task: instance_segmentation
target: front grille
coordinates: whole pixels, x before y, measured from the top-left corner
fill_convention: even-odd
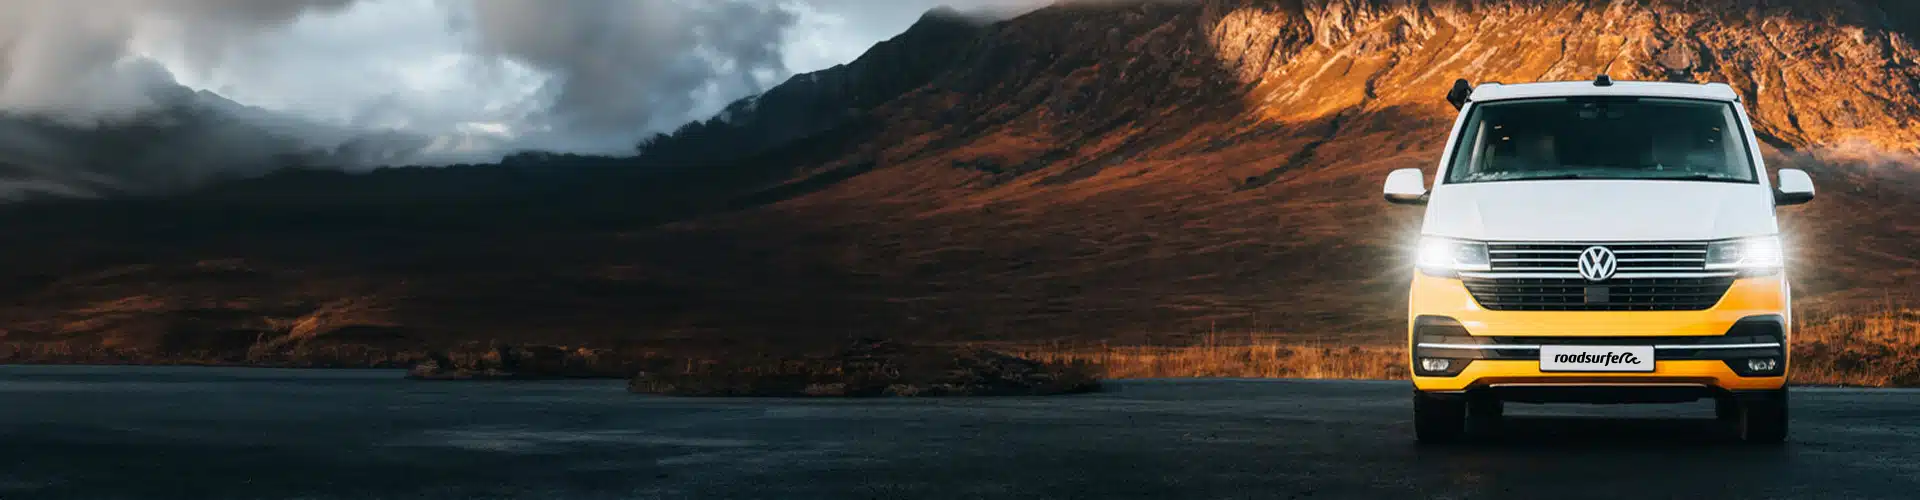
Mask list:
[[[1467,288],[1484,309],[1500,311],[1681,311],[1704,310],[1713,307],[1734,283],[1734,277],[1612,279],[1602,282],[1591,282],[1581,278],[1462,278]]]
[[[1617,278],[1635,278],[1639,275],[1661,275],[1704,272],[1708,243],[1490,243],[1489,248],[1490,265],[1492,273],[1544,273],[1565,274],[1578,278],[1577,257],[1588,248],[1599,246],[1611,249],[1618,259]]]
[[[1717,304],[1734,282],[1735,272],[1707,270],[1708,242],[1657,242],[1641,243],[1497,242],[1488,244],[1489,268],[1486,272],[1464,272],[1460,274],[1470,293],[1485,309],[1501,311],[1673,311],[1706,310]],[[1596,245],[1611,250],[1617,258],[1616,272],[1610,280],[1588,281],[1579,272],[1578,255]]]

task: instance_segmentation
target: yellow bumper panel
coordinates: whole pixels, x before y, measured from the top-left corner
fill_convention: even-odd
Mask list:
[[[1481,308],[1459,279],[1437,278],[1416,272],[1410,299],[1409,330],[1409,352],[1413,352],[1411,328],[1418,316],[1443,316],[1455,319],[1473,336],[1609,337],[1635,337],[1722,336],[1737,322],[1751,316],[1779,315],[1790,319],[1789,288],[1781,275],[1738,279],[1715,307],[1700,311],[1494,311]],[[1475,360],[1456,377],[1413,377],[1416,388],[1423,391],[1457,391],[1479,386],[1513,384],[1610,385],[1696,383],[1731,390],[1769,390],[1783,387],[1787,377],[1742,377],[1719,360],[1658,361],[1653,373],[1541,373],[1538,361],[1516,360]]]
[[[1416,273],[1411,295],[1409,325],[1416,316],[1427,315],[1448,316],[1458,321],[1474,336],[1706,336],[1721,335],[1742,318],[1765,315],[1787,315],[1788,293],[1784,279],[1778,276],[1739,279],[1715,307],[1702,311],[1491,311],[1480,307],[1460,280],[1433,277]]]

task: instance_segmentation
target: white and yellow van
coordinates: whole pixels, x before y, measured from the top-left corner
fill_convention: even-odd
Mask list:
[[[1743,440],[1778,443],[1786,437],[1791,298],[1775,207],[1810,202],[1815,190],[1804,171],[1780,169],[1777,188],[1770,180],[1740,96],[1726,84],[1619,82],[1603,76],[1594,81],[1472,86],[1460,80],[1448,98],[1461,110],[1431,190],[1419,168],[1391,172],[1384,190],[1390,202],[1426,206],[1409,303],[1409,345],[1417,435],[1422,442],[1459,439],[1472,422],[1498,421],[1504,402],[1638,403],[1716,400],[1719,417],[1733,425]]]

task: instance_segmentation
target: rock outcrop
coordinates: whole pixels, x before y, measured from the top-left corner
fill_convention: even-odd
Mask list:
[[[1257,87],[1248,97],[1270,112],[1295,119],[1408,104],[1432,106],[1432,95],[1456,78],[1513,83],[1589,79],[1604,72],[1618,79],[1729,83],[1744,95],[1762,133],[1777,147],[1805,147],[1861,140],[1888,150],[1919,152],[1920,69],[1910,27],[1920,18],[1907,2],[1846,1],[1662,0],[1647,2],[1453,1],[1322,0],[1305,2],[1209,1],[1204,23],[1216,52],[1244,82]]]

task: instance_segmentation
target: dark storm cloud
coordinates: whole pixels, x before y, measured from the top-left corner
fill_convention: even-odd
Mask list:
[[[543,70],[553,77],[543,93],[552,99],[550,107],[537,118],[562,131],[578,134],[618,134],[624,144],[645,131],[669,127],[686,119],[709,95],[743,96],[763,89],[763,78],[784,76],[780,45],[797,17],[788,9],[769,2],[734,0],[612,2],[596,0],[475,0],[472,23],[483,51]]]

